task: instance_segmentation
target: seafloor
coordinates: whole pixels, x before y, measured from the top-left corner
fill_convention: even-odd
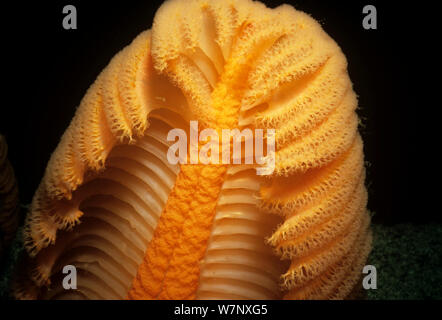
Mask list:
[[[372,224],[374,237],[373,248],[367,263],[376,267],[377,273],[377,289],[368,290],[357,295],[358,299],[381,300],[401,300],[442,299],[442,225],[436,223],[423,225],[403,224],[388,226]],[[9,299],[9,282],[17,260],[23,248],[19,230],[18,235],[10,247],[2,262],[0,273],[0,299]]]

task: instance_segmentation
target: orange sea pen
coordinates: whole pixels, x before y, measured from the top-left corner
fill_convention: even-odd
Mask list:
[[[18,195],[18,188],[13,169],[7,158],[8,149],[5,137],[0,134],[0,261],[4,250],[14,237],[18,224],[18,212],[19,208],[18,204],[19,200]]]
[[[157,11],[151,31],[145,31],[113,58],[88,91],[50,160],[27,217],[24,236],[29,262],[27,268],[15,285],[16,298],[67,299],[339,299],[347,297],[359,278],[371,245],[370,219],[366,209],[367,193],[364,185],[363,144],[357,130],[358,120],[356,113],[357,99],[347,72],[346,58],[337,45],[310,16],[286,5],[271,10],[258,2],[243,0],[172,0],[164,3]],[[173,127],[188,130],[190,120],[198,120],[202,128],[226,129],[247,128],[276,129],[276,159],[274,172],[268,176],[257,176],[255,165],[201,164],[171,164],[165,156],[171,143],[166,136]],[[78,272],[78,290],[63,290],[61,269],[67,264],[76,265]]]

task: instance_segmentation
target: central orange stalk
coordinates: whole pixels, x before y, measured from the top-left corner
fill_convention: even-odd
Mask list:
[[[128,299],[194,299],[197,290],[200,270],[199,264],[205,253],[212,226],[218,197],[224,178],[227,166],[219,165],[183,165],[161,216],[153,237],[147,250],[143,261],[138,270],[137,275],[128,294]]]
[[[227,169],[227,165],[181,164],[181,170],[162,213],[153,237],[145,254],[144,260],[138,269],[137,275],[128,294],[128,299],[169,299],[173,300],[188,299],[195,299],[199,282],[200,262],[204,257],[210,236],[215,215],[217,202]],[[241,96],[245,81],[244,68],[233,60],[225,66],[224,71],[211,94],[210,106],[214,112],[208,116],[209,120],[202,126],[213,128],[221,133],[221,129],[236,128]]]

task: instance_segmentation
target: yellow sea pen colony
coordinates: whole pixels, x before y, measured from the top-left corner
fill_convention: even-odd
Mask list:
[[[367,195],[364,185],[363,144],[358,132],[357,99],[348,76],[346,59],[338,46],[311,17],[286,5],[271,10],[260,3],[246,0],[206,1],[171,0],[164,3],[156,13],[152,29],[144,32],[114,57],[87,92],[51,159],[28,214],[24,234],[29,261],[14,286],[16,298],[70,299],[338,299],[347,297],[359,279],[371,245],[370,219],[366,209]],[[172,163],[166,159],[169,148],[173,143],[166,138],[171,130],[179,128],[188,133],[190,121],[198,121],[200,130],[211,127],[218,132],[225,129],[275,129],[275,168],[269,176],[256,175],[257,164]],[[77,290],[64,290],[62,286],[62,270],[65,265],[74,265],[78,272]]]

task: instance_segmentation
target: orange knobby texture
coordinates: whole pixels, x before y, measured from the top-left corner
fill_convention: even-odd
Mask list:
[[[177,180],[159,220],[156,230],[128,294],[128,299],[195,299],[200,271],[200,261],[204,256],[210,235],[218,197],[220,192],[227,166],[219,165],[182,165]]]

